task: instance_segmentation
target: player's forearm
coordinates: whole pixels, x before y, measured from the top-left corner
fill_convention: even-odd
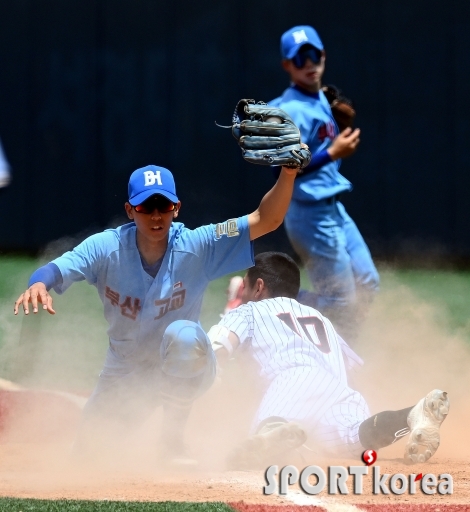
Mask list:
[[[305,167],[300,175],[300,177],[318,170],[327,164],[333,161],[333,159],[330,154],[328,150],[322,150],[313,155],[311,161],[308,166]]]
[[[58,267],[53,263],[49,263],[44,266],[36,270],[31,276],[28,284],[28,288],[34,284],[40,282],[45,284],[47,291],[56,286],[62,284],[63,280],[62,275]]]
[[[297,174],[297,169],[292,169],[283,167],[277,181],[273,187],[263,198],[257,210],[249,215],[250,239],[253,240],[267,233],[275,230],[282,224],[292,196],[295,178]]]
[[[240,343],[238,336],[226,327],[218,324],[211,327],[207,334],[216,357],[218,365],[224,366]]]

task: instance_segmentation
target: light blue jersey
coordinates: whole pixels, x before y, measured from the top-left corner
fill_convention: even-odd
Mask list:
[[[108,331],[110,346],[105,366],[122,367],[129,363],[158,361],[160,346],[164,331],[171,322],[182,319],[198,322],[204,293],[209,282],[228,273],[245,269],[254,265],[253,248],[249,233],[248,218],[245,216],[214,225],[206,225],[191,231],[180,223],[173,222],[169,234],[168,246],[160,270],[154,279],[144,271],[136,242],[136,225],[131,223],[89,237],[72,251],[66,253],[53,261],[62,274],[63,283],[53,289],[61,295],[73,282],[84,280],[96,287],[104,306],[104,313],[109,325]]]
[[[352,190],[352,184],[338,172],[342,160],[327,161],[319,168],[314,165],[310,173],[307,166],[304,175],[299,175],[295,181],[293,197],[284,221],[287,234],[294,249],[304,263],[314,289],[314,293],[303,290],[297,300],[319,310],[328,317],[348,341],[354,341],[357,335],[356,303],[361,296],[366,303],[378,290],[379,277],[368,248],[357,227],[338,199],[338,194]],[[279,97],[269,103],[286,111],[300,129],[302,142],[308,145],[314,157],[325,153],[339,133],[328,102],[323,92],[311,93],[293,84]]]
[[[306,143],[313,155],[328,148],[339,133],[336,123],[333,118],[329,104],[323,92],[311,93],[301,90],[294,85],[284,91],[283,95],[273,100],[269,104],[280,108],[289,114],[300,130],[302,142]],[[316,201],[335,196],[341,193],[352,189],[351,183],[339,173],[341,160],[327,163],[319,169],[311,173],[299,176],[296,180],[292,199],[296,201],[309,202]]]

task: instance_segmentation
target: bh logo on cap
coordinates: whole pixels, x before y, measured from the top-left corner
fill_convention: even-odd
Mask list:
[[[319,50],[323,50],[323,45],[319,36],[315,29],[307,24],[293,27],[287,31],[281,36],[281,56],[285,59],[292,59],[303,45],[307,44],[311,45]]]
[[[128,188],[129,202],[132,206],[137,206],[153,195],[157,194],[162,195],[174,203],[178,203],[178,198],[176,194],[175,182],[172,174],[169,170],[163,167],[153,165],[149,165],[133,172],[129,180]]]
[[[305,41],[309,41],[309,40],[305,32],[305,30],[301,29],[303,30],[295,31],[292,34],[295,44],[298,44]]]
[[[151,170],[147,171],[144,171],[145,182],[144,186],[150,186],[155,184],[156,183],[161,186],[162,184],[161,175],[161,171],[159,170],[154,172]]]

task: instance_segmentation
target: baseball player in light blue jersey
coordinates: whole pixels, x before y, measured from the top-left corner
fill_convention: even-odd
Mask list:
[[[415,405],[398,411],[384,411],[371,416],[367,404],[361,394],[349,387],[346,369],[362,365],[362,361],[337,333],[329,320],[318,311],[295,300],[300,287],[300,272],[294,261],[286,253],[266,252],[256,255],[255,266],[249,268],[244,278],[241,296],[242,305],[228,312],[208,333],[218,360],[222,365],[230,357],[238,358],[241,365],[251,366],[255,361],[265,392],[254,418],[251,437],[239,445],[230,456],[228,462],[231,469],[263,469],[277,462],[276,458],[305,443],[316,452],[329,456],[358,457],[367,449],[379,450],[410,433],[403,458],[410,463],[427,461],[436,451],[439,445],[439,428],[448,414],[450,402],[446,392],[436,389],[431,391]]]
[[[338,199],[339,195],[352,189],[351,183],[338,172],[342,159],[348,157],[355,151],[358,144],[360,131],[347,128],[340,134],[327,100],[321,89],[321,81],[325,66],[325,54],[323,45],[316,31],[311,26],[295,26],[281,36],[282,66],[291,78],[291,86],[280,96],[269,103],[283,109],[291,116],[301,132],[302,141],[308,145],[312,155],[311,163],[296,180],[292,201],[285,219],[285,228],[293,247],[305,264],[314,289],[314,294],[301,292],[299,300],[318,309],[330,317],[336,327],[349,341],[355,337],[359,305],[368,303],[378,289],[379,277],[368,249],[357,227]]]
[[[253,240],[276,228],[281,224],[289,203],[297,170],[284,168],[276,184],[263,198],[257,210],[248,215],[191,230],[176,221],[182,205],[177,196],[173,174],[165,168],[150,165],[132,172],[128,186],[129,200],[124,204],[130,223],[91,236],[76,247],[33,273],[27,289],[15,302],[14,313],[22,306],[27,316],[31,302],[34,314],[38,312],[38,304],[54,315],[53,300],[48,291],[52,288],[61,295],[74,282],[85,280],[97,288],[108,324],[109,347],[98,383],[84,410],[82,425],[75,447],[79,450],[90,445],[100,425],[106,424],[106,437],[114,428],[117,433],[128,431],[131,426],[140,424],[162,403],[164,407],[164,419],[160,445],[162,454],[175,462],[184,460],[185,450],[183,431],[193,400],[211,386],[215,375],[215,358],[207,337],[198,322],[204,292],[210,280],[253,265]]]

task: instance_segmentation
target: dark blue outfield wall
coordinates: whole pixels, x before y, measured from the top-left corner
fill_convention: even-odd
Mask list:
[[[470,217],[468,213],[470,182],[469,140],[470,21],[468,0],[354,0],[306,1],[257,0],[242,2],[231,0],[175,1],[139,0],[0,0],[0,135],[13,171],[13,185],[1,192],[0,250],[35,250],[65,235],[80,236],[120,221],[129,172],[150,162],[172,168],[183,204],[181,219],[191,227],[252,211],[272,182],[269,170],[244,163],[229,131],[215,127],[214,120],[228,124],[236,101],[244,96],[266,101],[278,95],[288,83],[279,61],[279,35],[292,25],[306,23],[317,27],[327,50],[326,82],[337,84],[355,101],[362,141],[358,153],[343,164],[343,172],[356,186],[344,201],[377,256],[389,256],[411,253],[470,257]],[[282,228],[257,247],[288,247]]]

